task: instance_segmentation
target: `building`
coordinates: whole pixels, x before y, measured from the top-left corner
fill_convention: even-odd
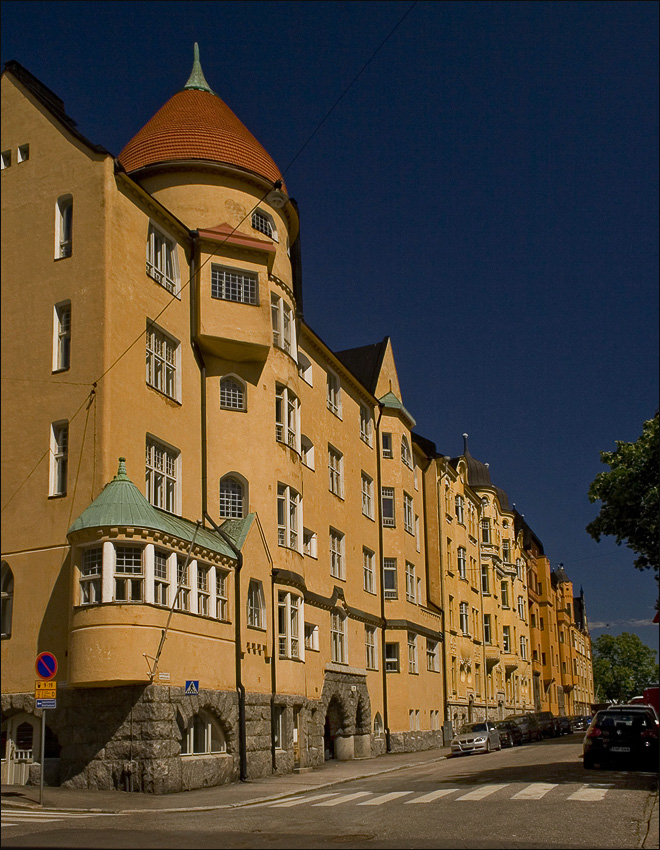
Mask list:
[[[126,145],[117,158],[80,134],[60,99],[17,62],[8,62],[2,76],[3,478],[3,782],[37,781],[41,730],[34,688],[36,655],[46,649],[58,657],[57,708],[46,713],[45,780],[78,787],[129,788],[161,793],[319,766],[327,758],[349,759],[438,746],[454,721],[532,708],[530,676],[527,582],[536,562],[517,514],[469,452],[451,460],[413,431],[415,421],[403,403],[390,339],[334,353],[304,320],[298,209],[270,155],[207,84],[196,54],[190,79]]]

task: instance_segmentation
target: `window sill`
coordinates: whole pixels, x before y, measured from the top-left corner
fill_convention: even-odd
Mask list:
[[[147,383],[146,385],[148,389],[154,392],[161,397],[181,407],[183,403],[176,398],[169,395],[156,387],[152,385]]]
[[[48,497],[49,500],[65,498],[67,495],[66,491],[65,493],[50,494]]]
[[[251,625],[248,624],[247,627],[249,629],[260,632],[265,633],[267,632],[267,627]]]
[[[63,373],[70,371],[70,366],[65,366],[67,367],[56,368],[58,369],[53,369],[52,372],[53,375]]]

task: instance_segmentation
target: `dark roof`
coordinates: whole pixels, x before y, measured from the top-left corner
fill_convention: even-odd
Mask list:
[[[442,455],[437,452],[436,444],[430,440],[429,440],[414,432],[411,432],[411,435],[413,443],[419,446],[424,453],[430,458],[442,457]]]
[[[381,342],[336,352],[336,356],[342,363],[360,382],[370,392],[374,394],[383,359],[387,345],[388,337],[385,337]]]
[[[49,111],[51,115],[73,135],[90,149],[97,153],[113,156],[107,149],[100,145],[94,144],[81,133],[77,128],[76,122],[65,112],[64,103],[60,98],[18,62],[13,59],[4,64],[4,71],[9,72]]]
[[[558,568],[553,572],[556,577],[558,583],[569,583],[570,579],[564,569],[563,564],[560,564]]]
[[[493,487],[488,467],[483,463],[473,458],[467,449],[463,456],[467,465],[468,479],[469,485],[475,487]],[[452,465],[456,466],[459,458],[451,460]]]
[[[516,536],[517,536],[521,529],[523,532],[523,547],[526,549],[531,549],[534,544],[538,550],[539,554],[543,555],[544,553],[543,545],[539,538],[534,533],[522,516],[515,508],[513,509],[514,517],[514,528]]]
[[[499,487],[495,486],[496,493],[497,493],[500,505],[501,510],[510,512],[512,509],[508,499],[507,493],[503,489]]]

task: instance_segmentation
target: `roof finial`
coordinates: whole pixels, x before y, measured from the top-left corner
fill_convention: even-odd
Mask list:
[[[464,445],[464,454],[467,454],[468,450],[468,435],[467,433],[463,433]]]
[[[125,457],[120,457],[119,460],[118,472],[114,480],[130,480],[127,474],[125,463],[126,459]]]
[[[215,94],[208,84],[205,78],[200,64],[198,43],[194,43],[194,58],[193,67],[189,78],[183,90],[197,90],[206,91],[210,93]]]

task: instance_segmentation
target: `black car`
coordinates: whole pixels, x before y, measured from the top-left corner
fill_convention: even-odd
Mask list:
[[[557,719],[552,712],[548,711],[536,712],[542,737],[546,738],[551,737],[559,737],[560,733]]]
[[[577,732],[587,731],[592,719],[592,715],[576,715],[571,718],[571,723],[572,731]]]
[[[512,720],[503,720],[499,721],[495,721],[495,726],[499,733],[502,746],[510,748],[523,743],[523,733],[519,725]]]
[[[560,734],[570,734],[573,732],[572,723],[572,717],[565,715],[561,715],[556,718]]]
[[[509,715],[503,719],[515,722],[521,730],[522,734],[522,742],[526,743],[540,740],[541,734],[539,724],[536,715],[532,713],[517,715]]]
[[[601,766],[614,764],[644,770],[658,770],[658,734],[659,724],[654,711],[640,706],[623,706],[610,707],[596,713],[585,736],[583,744],[583,763],[585,769],[592,769],[597,765]]]

